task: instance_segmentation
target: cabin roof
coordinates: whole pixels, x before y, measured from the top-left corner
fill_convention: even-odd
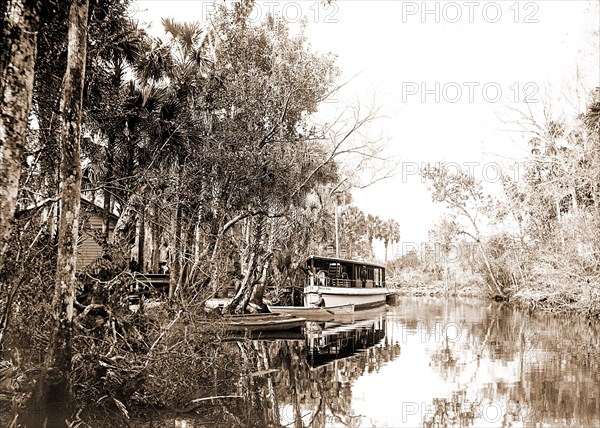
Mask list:
[[[103,214],[104,209],[96,203],[82,197],[80,200],[81,200],[82,209],[89,210],[93,211],[100,216],[104,215]],[[118,220],[118,216],[111,212],[109,215],[110,219],[116,222]]]
[[[358,264],[368,266],[377,267],[385,269],[386,267],[385,265],[373,262],[369,262],[360,260],[354,260],[331,257],[312,255],[307,258],[307,262],[312,259],[317,259],[327,261],[342,263]]]

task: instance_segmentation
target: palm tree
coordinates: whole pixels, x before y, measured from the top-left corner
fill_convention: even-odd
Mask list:
[[[368,214],[366,220],[366,224],[367,238],[369,249],[369,254],[372,259],[374,257],[373,242],[374,239],[379,236],[379,230],[381,226],[381,219],[376,215]]]
[[[388,248],[389,244],[395,242],[399,242],[400,238],[400,230],[398,222],[392,219],[390,220],[382,221],[377,230],[376,238],[383,240],[385,251],[384,257],[386,264],[388,259]]]
[[[127,70],[138,66],[142,53],[150,48],[147,35],[129,20],[117,18],[114,31],[109,36],[99,31],[97,35],[101,42],[94,44],[94,49],[98,50],[97,57],[87,72],[91,75],[87,106],[90,130],[99,131],[104,138],[99,139],[104,150],[97,150],[97,144],[81,146],[87,161],[84,176],[91,179],[89,185],[102,188],[104,218],[102,232],[103,244],[108,244],[109,230],[109,220],[114,204],[113,197],[123,192],[116,184],[115,177],[121,171],[115,170],[121,162],[120,157],[124,156],[123,145],[127,139],[129,113],[137,106],[131,105],[131,86],[126,84]],[[126,176],[133,176],[132,171],[128,171]]]
[[[120,133],[106,171],[114,174],[113,182],[120,183],[110,191],[119,201],[121,215],[113,236],[113,243],[128,249],[129,235],[136,229],[135,241],[138,248],[138,264],[148,257],[147,267],[154,270],[160,241],[157,231],[159,225],[146,226],[145,215],[146,211],[170,213],[162,218],[160,228],[169,231],[172,258],[170,291],[171,295],[180,281],[180,253],[185,249],[181,236],[190,236],[182,224],[184,218],[190,215],[192,207],[188,203],[189,211],[185,210],[181,195],[186,193],[184,177],[187,163],[194,163],[197,168],[201,167],[201,161],[193,162],[195,149],[202,135],[201,124],[202,110],[196,107],[205,81],[204,75],[209,71],[210,60],[205,53],[211,50],[204,32],[198,24],[179,24],[169,20],[163,20],[164,28],[172,37],[168,44],[156,39],[148,43],[142,54],[134,55],[137,61],[132,65],[137,79],[123,86],[123,115],[114,121]],[[149,237],[150,245],[144,248],[145,234]]]
[[[340,231],[342,247],[347,247],[350,259],[353,255],[354,245],[359,242],[360,238],[365,235],[366,221],[364,213],[361,210],[354,206],[350,206],[341,214]]]
[[[390,222],[390,239],[392,246],[392,256],[394,256],[394,243],[399,243],[400,241],[401,236],[400,231],[400,226],[398,222],[394,219],[391,219]]]
[[[375,233],[374,237],[379,240],[383,241],[385,244],[386,238],[386,222],[378,217],[376,219],[374,234]],[[387,246],[386,249],[386,253],[384,257],[387,261]]]

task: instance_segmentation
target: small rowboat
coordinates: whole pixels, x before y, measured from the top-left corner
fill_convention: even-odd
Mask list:
[[[351,316],[354,312],[354,304],[344,304],[346,305],[341,305],[326,307],[314,307],[292,306],[268,306],[269,311],[273,313],[295,315],[303,317],[310,320],[327,319],[331,319],[340,316]]]
[[[280,331],[296,329],[304,326],[306,319],[286,314],[276,314],[262,313],[260,314],[252,314],[232,315],[224,318],[225,324],[226,331]]]

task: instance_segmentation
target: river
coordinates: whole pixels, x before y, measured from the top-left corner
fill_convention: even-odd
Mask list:
[[[237,397],[221,401],[223,419],[218,425],[312,427],[437,427],[600,426],[600,346],[599,323],[579,316],[558,317],[548,313],[528,313],[505,304],[459,299],[419,298],[401,298],[397,306],[370,312],[352,323],[308,323],[305,331],[262,339],[230,342],[247,364],[232,388]],[[195,427],[193,420],[178,420],[180,426]]]

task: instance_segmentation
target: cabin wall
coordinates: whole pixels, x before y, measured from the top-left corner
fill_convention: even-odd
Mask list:
[[[103,252],[102,247],[97,243],[94,237],[97,233],[98,235],[102,232],[103,218],[96,213],[82,210],[82,220],[80,228],[80,235],[78,247],[77,268],[78,272],[82,270],[93,261],[103,256]],[[109,223],[109,240],[112,239],[112,236],[116,222],[115,220],[111,219]]]
[[[366,263],[327,258],[317,258],[308,260],[306,265],[307,269],[314,269],[314,274],[317,282],[323,285],[331,283],[331,285],[339,287],[366,288],[377,288],[385,286],[385,268]]]
[[[357,279],[355,280],[354,281],[354,287],[357,288],[363,288],[363,283],[361,279]],[[370,279],[369,279],[365,281],[365,288],[374,288],[374,281]]]

